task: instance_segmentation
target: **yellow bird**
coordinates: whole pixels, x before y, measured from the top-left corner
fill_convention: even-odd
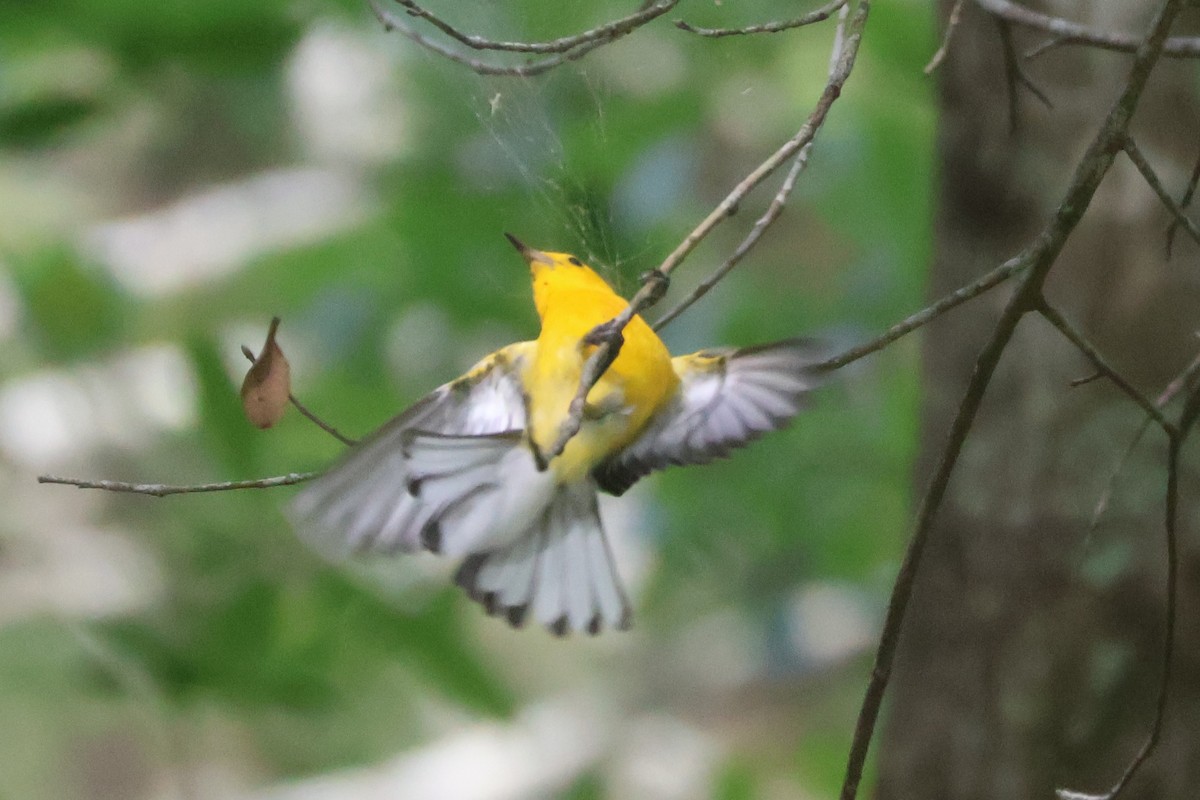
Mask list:
[[[536,340],[512,344],[484,358],[467,373],[433,391],[348,452],[342,460],[297,496],[289,511],[299,530],[323,552],[410,552],[422,549],[463,559],[455,580],[492,615],[502,615],[517,628],[531,615],[555,633],[628,628],[632,615],[597,512],[597,491],[620,495],[647,473],[674,464],[704,464],[788,423],[822,375],[813,343],[795,339],[752,348],[707,350],[674,359],[654,331],[638,315],[624,328],[621,351],[587,396],[581,428],[557,457],[547,457],[565,421],[585,363],[608,323],[628,305],[599,275],[571,254],[535,251],[509,236],[530,267],[541,332]]]

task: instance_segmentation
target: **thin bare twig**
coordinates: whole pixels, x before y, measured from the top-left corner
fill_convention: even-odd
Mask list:
[[[107,480],[93,480],[45,475],[38,476],[38,483],[70,485],[86,489],[97,489],[114,492],[139,494],[160,497],[177,494],[214,492],[247,489],[265,489],[297,484],[318,477],[319,471],[305,473],[291,473],[279,476],[248,480],[186,485],[173,485],[153,483],[135,483]]]
[[[391,11],[383,8],[378,0],[368,0],[373,12],[386,31],[397,31],[419,45],[444,58],[467,67],[481,75],[523,77],[530,77],[542,74],[561,65],[577,60],[599,47],[622,37],[631,31],[614,32],[605,38],[587,41],[566,52],[556,54],[540,60],[518,65],[498,65],[470,58],[424,36],[409,26]]]
[[[932,74],[944,60],[948,53],[953,36],[959,24],[965,0],[957,0],[951,9],[941,43],[939,47],[923,70],[926,75]]]
[[[355,446],[359,441],[341,433],[335,428],[321,419],[298,400],[293,394],[289,393],[288,399],[297,410],[305,417],[346,446]]]
[[[697,27],[683,20],[676,20],[675,25],[680,29],[690,33],[709,38],[781,32],[816,23],[826,20],[847,4],[848,0],[835,0],[800,17],[783,21],[776,21],[739,28],[703,28]]]
[[[1164,417],[1159,408],[1143,395],[1126,379],[1108,363],[1093,345],[1055,308],[1043,298],[1038,301],[1037,309],[1041,316],[1059,331],[1086,357],[1090,360],[1095,368],[1145,411],[1168,435],[1174,435],[1176,431],[1175,425]]]
[[[319,427],[342,443],[348,446],[356,444],[357,440],[344,435],[331,425],[323,420],[299,401],[293,394],[289,392],[288,398],[292,405],[304,416]],[[241,351],[245,357],[253,363],[257,360],[252,350],[246,346],[242,344]]]
[[[812,144],[810,141],[798,154],[782,185],[766,211],[756,222],[751,231],[738,246],[730,257],[707,278],[698,285],[690,294],[660,317],[652,327],[657,331],[662,329],[707,293],[733,269],[757,243],[770,225],[780,216],[801,172],[805,169]]]
[[[663,0],[648,4],[631,15],[605,23],[594,28],[569,36],[542,42],[499,41],[463,32],[412,0],[394,0],[411,16],[425,20],[454,39],[473,49],[482,50],[544,54],[564,53],[582,45],[600,41],[607,42],[624,35],[669,11],[677,5],[680,0]]]
[[[1024,70],[1017,56],[1010,25],[1007,21],[999,17],[993,17],[998,27],[1004,60],[1008,102],[1008,111],[1010,132],[1014,132],[1018,129],[1019,109],[1019,94],[1018,87],[1023,87],[1029,91],[1048,108],[1052,108],[1053,104],[1048,97],[1033,81]]]
[[[1190,205],[1200,180],[1200,153],[1198,153],[1189,181],[1179,204],[1180,210],[1186,210]],[[1169,260],[1172,254],[1174,240],[1178,225],[1178,221],[1174,219],[1166,231],[1166,255]]]
[[[1115,800],[1122,792],[1156,748],[1160,739],[1168,703],[1176,630],[1178,595],[1178,478],[1180,457],[1183,444],[1200,410],[1200,392],[1192,392],[1181,413],[1177,431],[1170,436],[1168,446],[1164,528],[1167,560],[1165,630],[1159,691],[1156,706],[1155,717],[1145,741],[1128,764],[1115,784],[1106,792],[1095,794],[1063,789],[1057,790],[1058,800]]]
[[[1111,500],[1118,479],[1145,432],[1154,420],[1148,415],[1143,418],[1141,423],[1118,460],[1093,511],[1088,530],[1089,537],[1094,533]],[[1200,353],[1193,360],[1164,390],[1155,401],[1156,408],[1163,410],[1183,389],[1191,387],[1193,381],[1200,372]]]
[[[713,274],[694,289],[690,295],[663,315],[653,326],[657,332],[706,294],[747,255],[766,231],[782,213],[800,175],[807,166],[813,142],[809,141],[799,152],[780,188],[766,211],[756,222],[751,231],[734,252]],[[833,80],[841,56],[849,7],[843,4],[840,13],[833,47],[830,54],[829,75]]]
[[[1030,245],[1016,259],[1016,268],[1026,271],[980,355],[919,510],[916,525],[891,595],[872,670],[850,749],[840,800],[855,800],[890,676],[906,612],[925,545],[945,495],[950,477],[1002,352],[1024,314],[1035,309],[1047,277],[1067,241],[1093,199],[1100,182],[1111,167],[1154,64],[1159,60],[1171,26],[1183,7],[1183,0],[1166,0],[1154,18],[1149,34],[1138,47],[1126,84],[1076,168],[1068,189],[1053,215]]]
[[[1053,37],[1050,43],[1045,44],[1034,52],[1039,54],[1053,46],[1066,45],[1085,45],[1118,52],[1135,53],[1143,40],[1136,35],[1116,34],[1088,27],[1074,22],[1035,11],[1010,0],[975,0],[976,4],[989,13],[1017,25],[1042,31]],[[1200,37],[1172,37],[1165,40],[1162,56],[1181,58],[1200,58]]]
[[[1101,372],[1096,372],[1083,377],[1070,380],[1068,384],[1070,388],[1077,388],[1094,382],[1102,379],[1106,376]]]
[[[796,134],[740,182],[717,206],[664,260],[657,269],[648,274],[657,277],[646,281],[621,314],[604,325],[605,336],[583,366],[579,387],[568,408],[567,416],[554,443],[543,455],[548,459],[558,456],[581,427],[587,394],[618,354],[622,331],[632,318],[661,298],[663,288],[662,277],[667,277],[720,222],[732,215],[747,194],[812,140],[823,124],[832,105],[840,95],[843,87],[853,68],[870,8],[870,0],[860,0],[856,11],[846,27],[846,35],[840,43],[841,52],[831,77],[810,116]]]
[[[1147,183],[1163,205],[1174,217],[1174,226],[1169,230],[1174,231],[1175,226],[1182,226],[1196,243],[1200,245],[1200,227],[1187,216],[1165,189],[1154,170],[1131,137],[1127,137],[1123,144],[1123,150],[1137,168]]]

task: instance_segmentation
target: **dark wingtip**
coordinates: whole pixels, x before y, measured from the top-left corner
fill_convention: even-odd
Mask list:
[[[561,638],[565,636],[570,631],[569,622],[567,616],[563,615],[554,621],[548,628],[554,636]]]
[[[511,627],[519,629],[523,627],[528,609],[528,605],[511,606],[506,608],[505,611],[506,618]]]

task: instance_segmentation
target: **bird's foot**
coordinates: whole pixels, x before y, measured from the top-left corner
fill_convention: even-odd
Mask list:
[[[670,277],[660,269],[656,268],[645,272],[640,275],[640,279],[643,284],[651,286],[651,292],[648,300],[649,304],[654,304],[661,300],[668,290],[670,285]]]
[[[624,342],[622,327],[616,318],[595,326],[583,338],[583,345],[596,346],[611,341],[613,350],[619,350]]]

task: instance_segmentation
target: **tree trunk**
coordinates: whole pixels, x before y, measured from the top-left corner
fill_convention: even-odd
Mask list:
[[[1082,356],[1045,322],[1028,314],[1002,359],[950,486],[922,564],[891,685],[891,703],[878,748],[881,799],[947,800],[1052,798],[1055,787],[1102,792],[1114,783],[1150,731],[1161,672],[1165,601],[1165,436],[1151,428],[1123,469],[1106,515],[1089,535],[1090,517],[1143,414],[1106,380],[1069,388],[1069,382],[1094,372]],[[1060,46],[1023,65],[1055,105],[1045,109],[1030,92],[1020,89],[1018,129],[1011,134],[1000,26],[969,1],[948,58],[941,66],[940,197],[930,294],[933,298],[968,282],[1021,249],[1052,213],[1079,158],[1127,78],[1129,55]],[[1047,283],[1047,296],[1144,393],[1153,398],[1200,350],[1200,249],[1180,235],[1171,260],[1164,258],[1164,234],[1169,218],[1129,160],[1121,156],[1113,167]],[[1159,749],[1130,787],[1126,798],[1200,797],[1200,564],[1195,453],[1181,474],[1180,545],[1181,604],[1168,720]],[[915,491],[924,491],[981,346],[1009,293],[1002,289],[928,328],[925,334],[922,448]],[[1132,128],[1135,138],[1173,194],[1180,194],[1200,146],[1200,127],[1194,63],[1164,59],[1156,69]],[[1142,32],[1158,0],[1026,4],[1109,31]],[[1022,54],[1045,38],[1013,29],[1016,52]]]

